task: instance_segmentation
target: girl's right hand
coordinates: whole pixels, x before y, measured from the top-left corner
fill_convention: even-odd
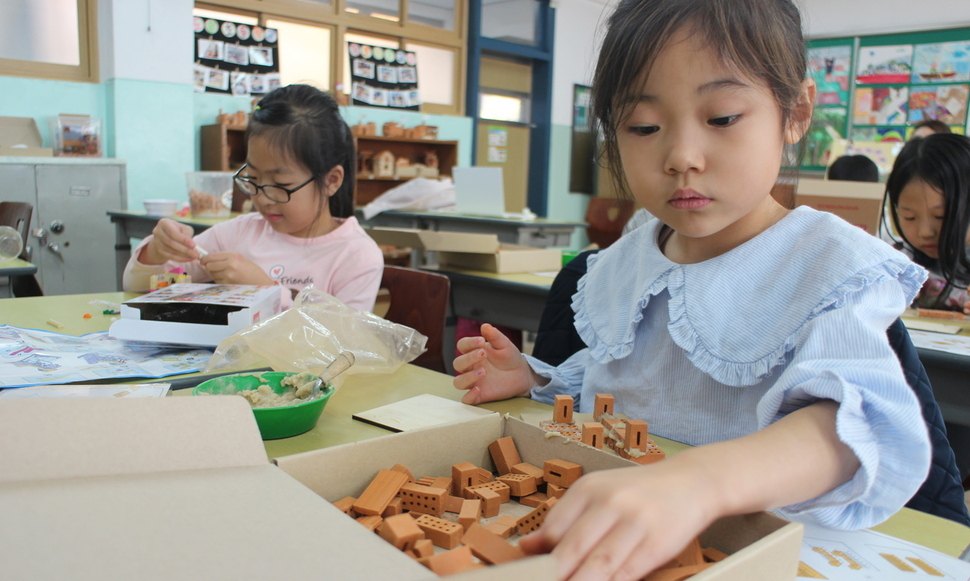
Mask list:
[[[153,239],[142,251],[138,259],[141,263],[154,265],[163,264],[168,261],[181,262],[190,262],[196,260],[200,257],[193,239],[193,229],[189,226],[167,218],[163,218],[158,222],[153,230]]]
[[[514,344],[495,327],[486,323],[481,326],[482,336],[461,338],[456,345],[462,354],[455,358],[453,366],[457,374],[453,382],[455,388],[468,391],[461,400],[465,403],[473,405],[525,395],[535,383],[536,379],[530,367]]]

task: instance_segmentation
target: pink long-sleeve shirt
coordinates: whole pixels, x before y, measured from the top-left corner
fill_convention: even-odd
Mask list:
[[[313,238],[300,238],[276,232],[259,213],[251,213],[215,225],[194,238],[196,244],[210,253],[235,252],[258,265],[281,287],[282,307],[287,308],[293,304],[291,289],[298,291],[310,285],[334,296],[349,306],[366,312],[373,309],[383,272],[383,255],[376,243],[369,237],[353,216],[339,221],[339,226],[325,235]],[[174,267],[183,266],[194,282],[211,282],[212,278],[199,262],[183,263],[170,262],[160,265],[147,265],[137,261],[141,251],[152,239],[149,235],[133,252],[124,272],[123,285],[125,291],[148,291],[151,275],[165,272]]]

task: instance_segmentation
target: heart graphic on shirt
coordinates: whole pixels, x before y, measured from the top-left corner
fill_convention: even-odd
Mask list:
[[[270,275],[272,279],[277,280],[283,275],[284,271],[284,267],[281,265],[275,265],[270,270]]]

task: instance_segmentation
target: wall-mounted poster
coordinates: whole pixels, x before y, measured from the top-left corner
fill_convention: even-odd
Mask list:
[[[908,87],[861,87],[856,89],[854,97],[853,122],[857,125],[906,125],[908,102]]]
[[[278,55],[278,32],[274,29],[196,16],[193,21],[195,47],[194,86],[196,92],[215,92],[241,96],[266,93],[280,86]]]
[[[417,78],[417,55],[410,51],[365,45],[358,43],[349,43],[348,48],[352,83],[351,92],[353,104],[411,110],[419,110],[421,102]]]
[[[850,70],[851,64],[852,46],[848,45],[811,48],[807,50],[809,74],[817,85],[816,104],[821,105],[840,105],[847,106],[849,101]]]
[[[965,82],[970,81],[970,42],[949,42],[943,43],[916,45],[911,83]]]
[[[914,123],[925,120],[934,119],[950,125],[965,125],[967,117],[968,94],[970,94],[970,88],[966,85],[947,85],[945,86],[913,86],[910,91],[909,104],[909,122]]]
[[[913,54],[913,45],[896,45],[894,46],[875,46],[861,47],[859,51],[856,78],[858,84],[909,84]]]

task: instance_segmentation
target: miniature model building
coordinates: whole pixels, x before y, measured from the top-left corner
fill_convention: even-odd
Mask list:
[[[374,176],[378,178],[393,178],[395,175],[395,156],[390,150],[382,150],[375,155],[372,163]]]
[[[621,457],[640,464],[647,464],[664,459],[666,454],[649,438],[647,421],[641,420],[631,420],[614,415],[615,396],[605,394],[596,394],[594,406],[594,422],[587,422],[577,425],[573,420],[573,397],[565,395],[555,395],[553,420],[540,422],[539,427],[545,431],[558,433],[565,437],[599,449],[605,446]]]

